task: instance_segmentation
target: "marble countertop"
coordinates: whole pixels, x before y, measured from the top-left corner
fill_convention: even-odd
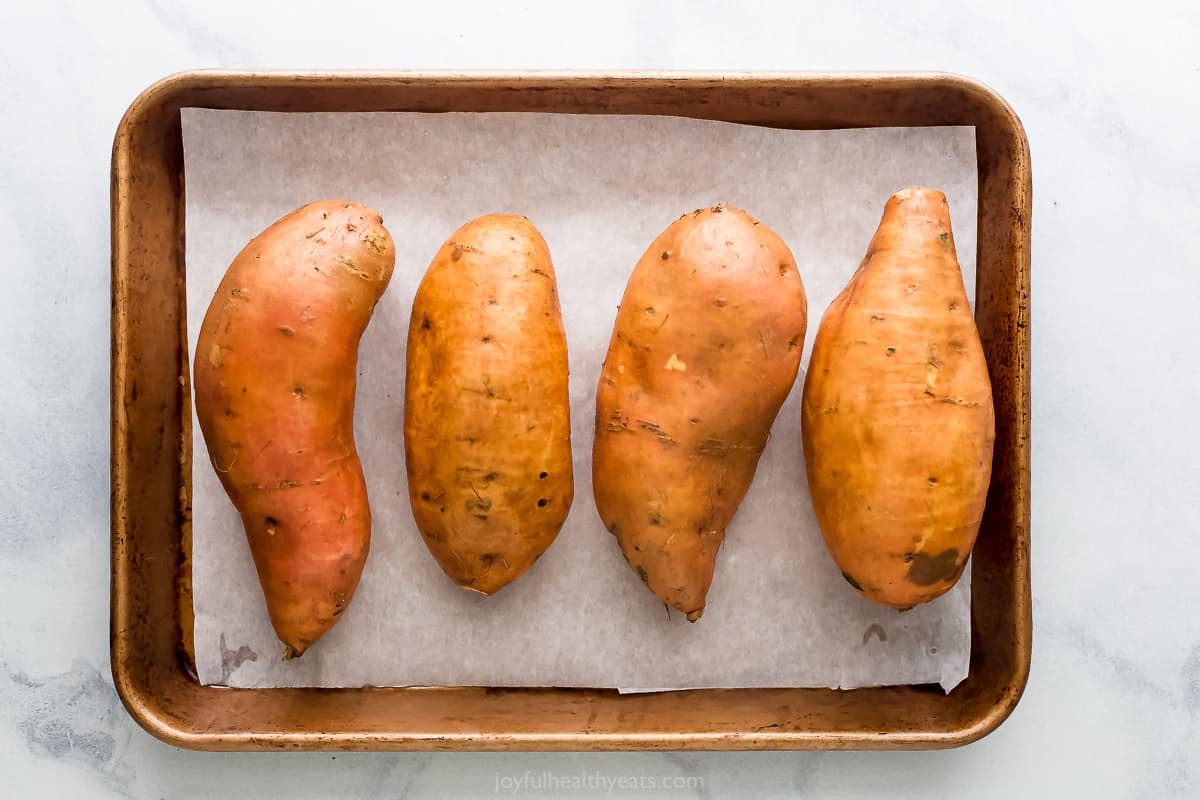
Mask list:
[[[0,32],[0,90],[6,121],[0,133],[0,196],[7,224],[0,231],[8,288],[0,294],[3,375],[0,426],[0,771],[11,796],[101,798],[554,796],[545,777],[593,776],[580,797],[606,794],[605,781],[622,777],[684,777],[684,787],[641,792],[644,797],[821,797],[1200,796],[1200,514],[1197,510],[1200,375],[1195,336],[1200,279],[1194,239],[1200,232],[1200,59],[1195,48],[1200,8],[1191,4],[979,3],[764,4],[611,2],[586,6],[564,3],[313,4],[144,0],[120,4],[24,3],[9,9]],[[989,83],[1010,101],[1027,127],[1033,158],[1033,583],[1035,638],[1031,679],[1015,714],[987,739],[957,751],[920,753],[580,754],[200,754],[169,748],[142,732],[125,713],[112,688],[108,664],[109,162],[113,131],[126,106],[147,84],[170,72],[200,67],[867,69],[928,69],[964,73]]]

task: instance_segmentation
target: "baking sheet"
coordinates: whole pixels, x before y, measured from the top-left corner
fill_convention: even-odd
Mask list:
[[[596,514],[589,485],[595,387],[624,284],[643,250],[680,213],[721,201],[743,208],[781,235],[795,254],[810,300],[804,367],[822,312],[859,264],[890,193],[917,183],[944,189],[950,204],[959,256],[973,302],[977,189],[973,127],[790,131],[677,118],[531,114],[300,114],[184,109],[188,336],[193,348],[203,314],[225,269],[248,240],[285,213],[311,200],[342,197],[377,207],[397,244],[396,272],[361,343],[355,427],[375,520],[372,549],[357,595],[339,624],[301,658],[286,663],[270,625],[237,513],[220,487],[193,419],[193,587],[197,670],[202,683],[243,687],[403,685],[591,686],[635,691],[668,688],[785,686],[828,687],[939,683],[948,691],[968,674],[970,571],[942,598],[902,614],[866,601],[845,584],[821,540],[805,484],[799,429],[800,376],[776,423],[753,485],[727,533],[704,617],[696,625],[666,611],[627,566]],[[531,571],[491,599],[458,588],[442,575],[410,517],[402,439],[405,340],[412,296],[434,252],[457,227],[481,213],[524,213],[541,229],[555,261],[570,354],[575,503],[558,539]]]

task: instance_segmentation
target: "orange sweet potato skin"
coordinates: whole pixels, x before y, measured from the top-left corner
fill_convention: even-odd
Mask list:
[[[988,372],[955,253],[948,206],[941,191],[915,187],[892,195],[862,265],[823,317],[814,346],[802,404],[802,434],[808,481],[816,514],[830,552],[849,583],[871,600],[902,609],[937,598],[958,581],[977,535],[989,483],[994,435],[993,406]]]
[[[320,201],[301,207],[270,226],[243,249],[228,269],[207,312],[199,336],[193,374],[197,414],[211,460],[229,497],[240,512],[274,629],[291,656],[301,654],[337,622],[355,592],[369,549],[371,520],[366,488],[352,435],[358,342],[392,274],[395,248],[379,214],[367,207],[342,201]]]
[[[427,546],[446,574],[462,587],[490,595],[522,575],[555,540],[573,501],[567,349],[552,260],[545,242],[528,218],[512,215],[487,215],[464,225],[440,247],[416,293],[408,336],[405,417],[406,464],[413,515]]]
[[[703,613],[716,559],[728,525],[750,485],[773,422],[796,378],[806,327],[808,302],[791,252],[776,234],[739,209],[721,205],[685,214],[656,239],[637,264],[624,293],[598,387],[596,428],[593,453],[593,488],[599,515],[618,541],[628,564],[660,599],[695,622]]]

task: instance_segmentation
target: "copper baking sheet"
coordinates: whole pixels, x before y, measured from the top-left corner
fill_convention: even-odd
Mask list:
[[[962,745],[989,733],[1013,711],[1027,680],[1032,634],[1029,573],[1029,229],[1031,189],[1028,142],[1013,110],[994,92],[971,79],[941,74],[849,73],[283,73],[199,72],[172,76],[152,86],[134,101],[117,129],[112,166],[112,559],[111,657],[115,685],[130,714],[150,733],[174,745],[203,750],[387,750],[922,749]],[[988,504],[972,564],[972,655],[970,677],[949,694],[924,686],[859,689],[732,689],[624,695],[613,690],[450,687],[331,689],[236,689],[200,686],[192,671],[189,542],[190,457],[192,441],[184,312],[183,158],[179,111],[184,106],[269,111],[525,111],[604,114],[663,114],[799,129],[972,124],[976,130],[979,177],[976,313],[993,381],[998,431]]]

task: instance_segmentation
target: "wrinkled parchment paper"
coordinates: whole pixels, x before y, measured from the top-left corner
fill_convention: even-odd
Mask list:
[[[860,598],[843,580],[821,541],[804,478],[799,427],[802,374],[775,425],[753,485],[727,533],[704,617],[696,625],[666,611],[630,570],[597,515],[590,492],[590,457],[596,383],[625,281],[651,239],[684,212],[721,201],[743,208],[780,234],[795,254],[810,300],[805,366],[821,314],[859,264],[890,193],[913,184],[936,186],[948,194],[960,260],[973,298],[975,262],[976,167],[973,129],[959,127],[800,132],[676,118],[523,114],[288,114],[184,109],[187,302],[190,345],[220,278],[238,251],[256,234],[296,206],[321,198],[345,198],[378,208],[397,245],[396,272],[362,341],[355,426],[374,517],[373,545],[358,594],[338,625],[302,658],[286,663],[270,625],[238,515],[217,482],[197,425],[193,426],[193,578],[197,667],[202,683],[244,687],[399,685],[589,686],[625,689],[780,686],[837,687],[939,682],[948,690],[964,678],[969,664],[969,573],[941,599],[902,614]],[[412,298],[423,272],[441,243],[462,223],[491,211],[526,214],[549,243],[557,273],[570,354],[575,502],[561,535],[531,571],[491,599],[458,588],[444,576],[426,549],[410,515],[402,442],[406,334]]]

